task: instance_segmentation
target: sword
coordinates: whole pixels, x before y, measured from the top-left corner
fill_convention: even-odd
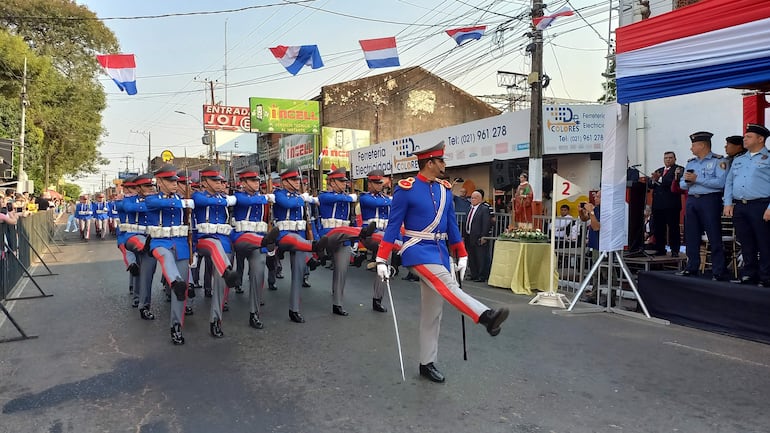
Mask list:
[[[391,288],[389,282],[389,278],[383,279],[386,283],[393,319],[398,350],[401,372],[402,377],[402,381],[405,382],[405,377],[403,359],[400,338],[395,309],[392,296]]]

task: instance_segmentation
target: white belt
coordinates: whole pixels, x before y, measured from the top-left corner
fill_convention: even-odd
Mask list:
[[[266,223],[262,221],[247,221],[235,221],[233,225],[236,232],[251,232],[266,233],[268,228]]]
[[[410,230],[405,230],[405,236],[416,238],[423,240],[447,240],[448,236],[447,233],[440,233],[426,232]]]
[[[339,219],[333,218],[321,218],[321,224],[323,228],[332,228],[348,226],[350,225],[350,221],[346,220]]]
[[[284,231],[300,231],[305,230],[306,226],[306,220],[284,220],[282,221],[276,221],[275,223],[279,230]]]
[[[388,218],[372,218],[365,221],[365,225],[367,225],[373,222],[375,223],[377,229],[384,230],[387,226],[388,222]]]
[[[216,234],[229,235],[232,231],[232,227],[228,224],[201,223],[196,226],[199,234]]]
[[[153,238],[164,238],[183,237],[187,236],[189,230],[189,226],[185,225],[180,225],[178,226],[165,227],[155,226],[151,226],[147,228],[148,234]]]

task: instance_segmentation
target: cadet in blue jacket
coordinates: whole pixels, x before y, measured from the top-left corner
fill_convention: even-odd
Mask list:
[[[194,202],[190,199],[183,199],[177,194],[178,182],[177,169],[171,165],[164,165],[154,172],[159,193],[146,196],[148,232],[150,236],[150,253],[160,264],[164,279],[169,285],[173,294],[171,301],[170,328],[171,337],[173,345],[181,345],[185,342],[182,332],[182,327],[188,284],[189,260],[191,252],[188,245],[187,238],[189,227],[184,225],[183,208],[194,208]]]
[[[420,375],[434,382],[444,382],[445,378],[434,364],[437,357],[439,331],[444,299],[475,322],[485,325],[488,333],[493,336],[499,335],[501,325],[510,312],[505,308],[494,310],[489,308],[463,291],[459,286],[455,276],[450,271],[450,257],[446,240],[457,259],[457,270],[462,281],[467,265],[467,253],[455,217],[450,183],[439,178],[445,175],[444,146],[443,141],[433,147],[413,152],[418,158],[419,173],[416,177],[399,181],[394,193],[388,224],[377,257],[377,273],[383,280],[390,277],[388,260],[403,223],[405,230],[404,242],[399,252],[402,257],[402,263],[421,279],[420,355]]]
[[[340,167],[330,172],[327,176],[327,184],[331,189],[319,193],[320,235],[326,235],[337,227],[350,227],[351,208],[357,200],[357,195],[346,193],[348,181],[345,167]],[[346,275],[350,262],[352,252],[351,242],[347,241],[336,245],[334,249],[328,246],[327,250],[334,258],[334,263],[332,287],[333,303],[332,310],[333,314],[344,316],[350,315],[343,308],[342,303],[346,279]]]
[[[234,228],[231,236],[236,254],[240,255],[248,260],[249,272],[249,302],[250,308],[249,325],[256,329],[263,329],[263,324],[260,319],[260,305],[263,300],[266,260],[266,254],[275,255],[275,243],[280,232],[276,226],[268,232],[268,226],[264,213],[266,204],[274,202],[276,197],[272,194],[259,194],[260,181],[259,176],[259,167],[251,166],[243,169],[238,174],[243,190],[235,193],[236,203],[233,210]]]
[[[229,287],[234,287],[239,284],[242,278],[232,267],[229,255],[232,253],[230,235],[232,228],[227,207],[235,205],[237,198],[225,194],[225,180],[220,174],[219,168],[215,166],[210,166],[200,170],[200,183],[203,190],[194,192],[192,196],[195,204],[196,237],[196,248],[199,256],[207,258],[212,261],[213,267],[216,271],[212,278],[212,307],[210,319],[210,331],[212,336],[219,338],[224,336],[221,325],[222,319],[222,310],[225,297],[225,284]]]

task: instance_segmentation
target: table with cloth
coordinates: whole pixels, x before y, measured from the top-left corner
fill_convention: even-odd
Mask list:
[[[493,258],[488,284],[497,287],[509,288],[516,294],[532,295],[534,291],[548,291],[550,286],[549,274],[548,269],[552,263],[549,257],[551,246],[549,242],[525,242],[496,239]],[[553,276],[558,284],[558,274],[556,270],[556,261],[554,257],[553,264]]]

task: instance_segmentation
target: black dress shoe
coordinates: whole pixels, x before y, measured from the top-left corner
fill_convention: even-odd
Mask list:
[[[227,268],[222,275],[223,278],[228,287],[235,287],[239,286],[242,280],[241,274],[234,270]]]
[[[734,280],[730,280],[732,283],[756,285],[758,283],[758,279],[747,276],[743,276],[743,277]]]
[[[224,337],[224,334],[221,327],[221,320],[216,320],[218,321],[210,322],[210,332],[212,336],[216,338],[220,338]]]
[[[175,323],[171,328],[171,339],[173,344],[176,345],[183,345],[185,341],[181,331],[181,326],[179,323]]]
[[[139,265],[138,267],[137,263],[131,263],[128,267],[127,269],[129,273],[133,276],[135,276],[139,275]]]
[[[343,306],[338,305],[333,305],[333,314],[343,316],[347,316],[350,314],[341,307]]]
[[[683,271],[676,272],[675,275],[680,276],[697,276],[697,272],[692,272],[688,270],[681,270]]]
[[[488,333],[492,336],[497,336],[500,332],[500,326],[507,318],[509,314],[509,310],[506,308],[501,308],[496,310],[492,309],[486,310],[479,318],[479,323],[485,325]]]
[[[301,313],[290,310],[289,311],[289,317],[292,322],[299,323],[304,323],[305,321]]]
[[[387,308],[382,305],[382,299],[380,298],[373,298],[372,307],[373,310],[379,312],[383,312],[383,313],[388,311]]]
[[[184,311],[184,315],[186,316],[193,315],[194,313],[193,308],[189,306],[185,306]]]
[[[151,311],[146,307],[139,309],[141,319],[146,320],[153,320],[156,318],[155,317]]]
[[[249,322],[249,326],[256,329],[263,329],[263,324],[259,319],[257,314],[255,313],[250,313]]]
[[[442,383],[445,381],[445,377],[443,375],[435,366],[432,362],[425,365],[420,364],[419,368],[420,376],[424,377],[434,382],[438,383]]]

